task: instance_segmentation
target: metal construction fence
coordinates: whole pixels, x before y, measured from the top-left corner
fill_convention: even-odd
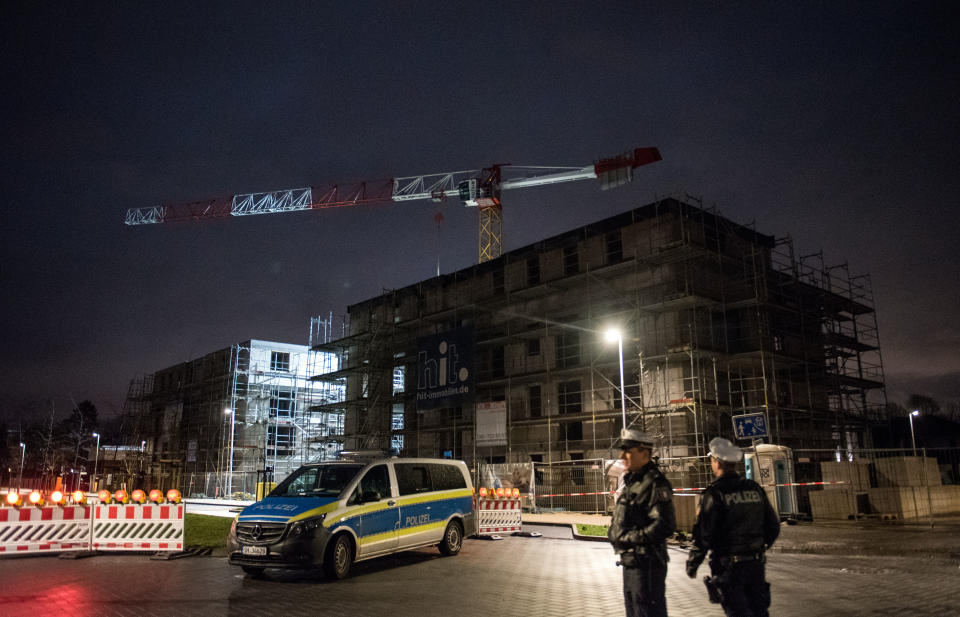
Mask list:
[[[960,514],[960,448],[920,449],[791,450],[782,446],[761,446],[744,449],[746,456],[738,470],[764,486],[779,513],[785,517],[824,519],[848,519],[860,517],[915,519],[944,514]],[[590,459],[534,463],[529,502],[523,505],[537,511],[565,511],[607,514],[611,512],[623,469],[616,460]],[[659,460],[661,468],[673,486],[679,520],[687,520],[695,511],[698,494],[713,480],[708,456]]]
[[[811,516],[814,520],[851,519],[866,517],[913,520],[929,519],[937,515],[960,514],[960,448],[911,449],[862,449],[841,451],[827,450],[795,450],[792,454],[793,471],[787,483],[778,478],[763,484],[775,484],[782,514],[791,502],[796,513]]]

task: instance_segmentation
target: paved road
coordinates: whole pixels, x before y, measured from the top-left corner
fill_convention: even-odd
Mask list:
[[[105,555],[70,561],[49,556],[0,559],[0,617],[29,615],[199,617],[283,615],[287,617],[330,615],[410,617],[487,616],[622,616],[620,573],[608,544],[551,537],[534,538],[508,537],[501,541],[468,540],[460,556],[443,559],[434,548],[414,551],[356,565],[351,578],[334,583],[312,573],[272,571],[268,580],[250,579],[218,557],[193,557],[159,562],[144,555]],[[853,617],[878,615],[960,615],[957,590],[960,586],[958,562],[933,562],[915,558],[773,554],[768,566],[774,597],[772,614],[780,617],[819,616]],[[683,571],[684,552],[672,549],[667,585],[669,614],[710,617],[723,615],[716,606],[708,604],[702,584],[687,578]]]

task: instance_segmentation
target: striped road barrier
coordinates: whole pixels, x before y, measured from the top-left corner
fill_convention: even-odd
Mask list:
[[[19,508],[0,507],[0,554],[22,554],[79,551],[89,550],[89,539],[91,506],[75,505],[56,506],[27,506]]]

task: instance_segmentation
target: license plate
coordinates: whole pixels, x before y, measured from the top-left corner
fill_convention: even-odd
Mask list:
[[[263,556],[267,556],[267,547],[263,546],[242,546],[241,549],[242,554],[246,555]]]

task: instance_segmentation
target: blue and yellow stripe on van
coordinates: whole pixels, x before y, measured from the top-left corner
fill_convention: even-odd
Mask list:
[[[374,503],[352,507],[340,513],[328,517],[323,523],[324,527],[331,528],[341,526],[349,527],[357,537],[361,545],[386,539],[393,535],[402,537],[442,528],[453,515],[464,516],[472,511],[472,492],[469,488],[448,491],[406,496],[396,499],[393,506],[388,505],[386,500]],[[369,516],[383,511],[384,517]]]
[[[253,522],[260,521],[286,523],[313,517],[336,510],[339,504],[336,498],[291,498],[270,497],[246,507],[238,516],[238,522]]]

